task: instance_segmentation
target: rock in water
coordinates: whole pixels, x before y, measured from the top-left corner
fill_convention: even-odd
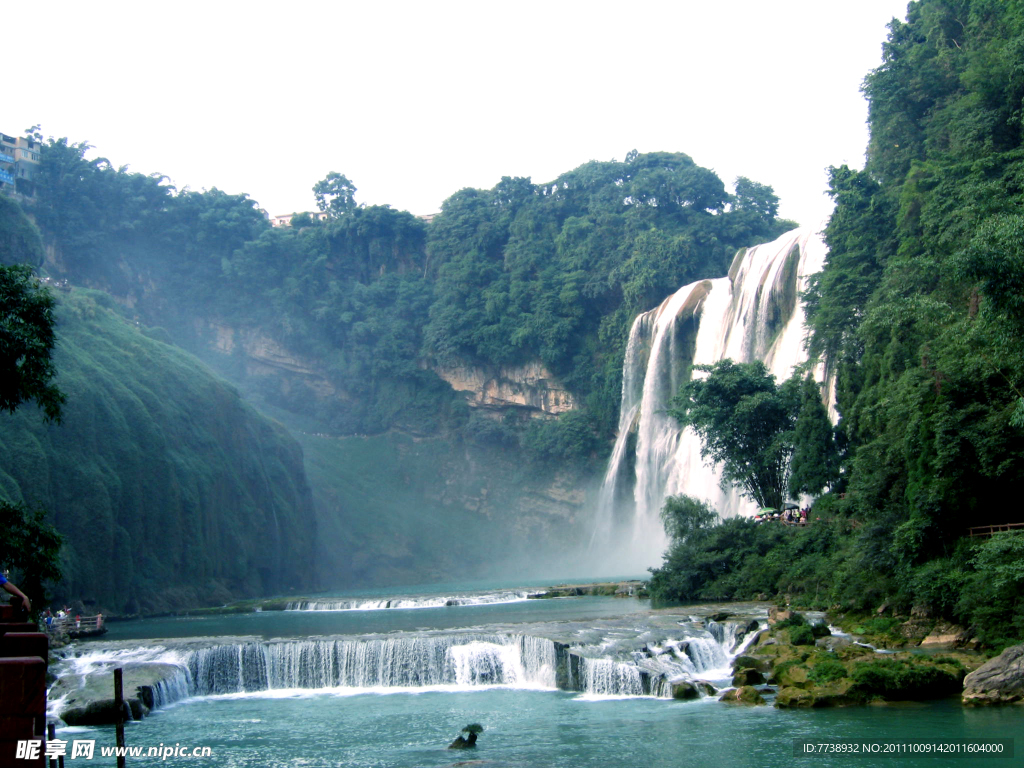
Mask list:
[[[1007,648],[998,656],[992,659],[964,678],[964,688],[962,696],[963,703],[980,705],[1024,702],[1024,644]]]
[[[743,686],[726,692],[719,700],[720,701],[746,705],[763,705],[767,703],[754,686]]]
[[[460,735],[448,746],[448,749],[465,749],[475,747],[477,739],[477,734],[470,732],[467,739]]]
[[[765,681],[764,675],[758,670],[753,668],[744,668],[737,671],[733,678],[732,685],[738,688],[745,686],[749,686],[763,684]]]

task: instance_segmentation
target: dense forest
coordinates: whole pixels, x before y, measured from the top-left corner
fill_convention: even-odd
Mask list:
[[[488,574],[504,563],[520,572],[557,562],[607,453],[617,419],[623,349],[632,318],[686,281],[724,273],[737,247],[774,236],[793,225],[777,218],[778,201],[771,188],[740,177],[731,194],[717,176],[682,154],[632,152],[622,161],[591,162],[541,186],[521,178],[504,178],[491,190],[463,189],[448,199],[431,222],[386,206],[360,206],[353,183],[333,171],[313,187],[313,196],[323,216],[295,215],[288,227],[275,228],[248,196],[173,188],[158,174],[146,176],[87,157],[88,145],[61,138],[43,143],[35,199],[22,202],[41,233],[45,248],[26,248],[31,236],[15,203],[6,200],[4,262],[36,264],[51,279],[89,288],[88,298],[62,297],[61,324],[70,323],[72,306],[111,297],[101,306],[156,341],[172,343],[201,357],[300,440],[316,510],[316,557],[307,579],[327,586],[409,582]],[[475,368],[493,372],[539,365],[571,393],[575,407],[558,417],[529,407],[475,409],[438,374],[446,368]],[[112,439],[135,445],[157,416],[149,416]],[[256,366],[246,340],[273,351],[278,366]],[[32,474],[26,469],[7,497],[28,499]],[[124,369],[124,379],[160,375]],[[130,601],[151,611],[162,600]],[[65,589],[81,590],[72,578]]]
[[[27,393],[46,411],[27,402],[0,417],[0,496],[4,512],[41,509],[64,538],[58,561],[64,576],[58,592],[66,601],[79,600],[92,608],[119,613],[154,612],[265,594],[283,583],[300,590],[316,587],[316,573],[302,565],[313,556],[316,531],[311,493],[304,473],[300,448],[281,426],[265,419],[243,402],[237,391],[188,354],[159,338],[164,335],[126,321],[118,305],[107,293],[64,286],[55,289],[58,342],[53,359],[55,385],[64,399],[57,409],[38,391]],[[5,228],[22,233],[23,256],[41,258],[42,248],[31,224],[0,197]],[[12,529],[5,524],[5,545],[11,541]]]
[[[840,479],[813,508],[822,523],[794,533],[738,520],[712,527],[691,500],[676,500],[667,513],[677,535],[664,567],[654,574],[654,590],[667,599],[721,598],[786,593],[816,605],[868,610],[887,604],[893,611],[953,619],[996,646],[1024,636],[1024,534],[1008,532],[989,539],[968,539],[968,527],[1024,521],[1018,497],[1024,475],[1024,216],[1024,4],[995,0],[923,0],[909,5],[906,22],[893,20],[881,65],[865,78],[870,134],[865,169],[831,168],[830,189],[837,206],[824,232],[830,256],[808,295],[811,352],[824,358],[837,375],[838,442],[843,451]]]
[[[631,319],[689,280],[723,274],[737,248],[773,237],[793,225],[777,218],[778,200],[771,188],[741,177],[730,194],[718,177],[683,154],[630,152],[624,161],[591,162],[540,186],[524,178],[503,178],[492,190],[464,189],[451,196],[431,223],[389,207],[357,205],[355,185],[335,172],[315,186],[315,198],[328,219],[297,215],[289,227],[272,228],[251,198],[217,191],[174,190],[163,178],[113,168],[103,159],[85,160],[88,144],[52,139],[44,145],[34,216],[56,252],[52,269],[61,276],[108,291],[128,304],[141,321],[166,328],[178,344],[197,350],[203,321],[261,329],[297,355],[313,359],[344,398],[324,398],[270,381],[261,395],[273,406],[313,416],[322,428],[339,434],[376,433],[396,426],[428,433],[454,429],[484,439],[512,439],[542,455],[599,455],[615,426],[621,382],[622,351]],[[531,437],[516,425],[466,425],[466,414],[430,367],[470,363],[496,367],[541,360],[585,404],[580,413],[549,425],[535,424]]]

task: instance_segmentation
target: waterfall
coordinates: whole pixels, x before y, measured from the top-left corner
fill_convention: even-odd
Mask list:
[[[154,709],[192,697],[255,694],[272,691],[356,692],[385,689],[402,690],[424,689],[470,691],[495,686],[571,691],[593,696],[638,696],[671,697],[673,683],[682,679],[726,678],[738,644],[757,633],[748,632],[749,621],[717,623],[696,618],[688,622],[671,622],[652,627],[610,627],[579,639],[573,631],[569,643],[532,635],[480,630],[350,638],[319,638],[261,641],[249,639],[203,646],[190,639],[176,647],[156,646],[90,650],[60,661],[58,689],[51,694],[51,714],[59,716],[82,690],[111,675],[113,668],[144,669],[150,681],[139,687],[138,694],[147,708]]]
[[[512,685],[549,688],[555,687],[555,647],[552,641],[513,635],[459,634],[416,637],[402,637],[360,640],[317,640],[230,644],[189,651],[184,660],[197,695],[251,692],[263,690],[345,688],[363,689],[444,686],[474,687],[485,685]]]
[[[666,412],[693,365],[709,364],[728,358],[740,363],[762,360],[780,383],[806,360],[804,310],[798,295],[807,288],[807,278],[824,268],[825,245],[817,230],[797,229],[772,242],[738,252],[726,277],[695,282],[680,289],[656,308],[639,316],[633,324],[624,361],[622,394],[617,438],[601,489],[594,543],[608,546],[625,542],[628,551],[619,555],[638,570],[657,563],[668,542],[659,515],[666,496],[684,493],[708,501],[723,517],[754,513],[755,505],[732,488],[721,488],[719,470],[706,465],[700,455],[701,442],[692,429],[681,429],[675,419]],[[623,491],[631,436],[635,437],[634,467],[631,499]]]

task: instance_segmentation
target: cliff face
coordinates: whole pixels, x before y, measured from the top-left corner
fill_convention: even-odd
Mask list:
[[[577,407],[574,397],[540,362],[535,362],[524,365],[495,368],[468,365],[444,367],[431,365],[432,370],[455,390],[466,394],[470,406],[499,413],[511,407],[528,408],[538,417],[554,416]]]
[[[303,469],[301,449],[283,428],[263,418],[242,401],[236,391],[184,352],[151,338],[113,312],[111,299],[101,294],[78,291],[63,295],[59,307],[58,385],[69,395],[62,425],[47,425],[30,405],[0,420],[0,494],[47,508],[67,541],[63,556],[65,576],[57,595],[113,612],[150,612],[316,586],[312,563],[315,523],[312,500]]]

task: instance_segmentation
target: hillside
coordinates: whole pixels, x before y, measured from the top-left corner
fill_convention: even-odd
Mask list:
[[[0,491],[6,499],[45,507],[67,542],[62,554],[65,577],[56,594],[60,600],[83,599],[89,606],[119,613],[151,612],[316,587],[310,561],[316,534],[311,495],[303,471],[301,449],[281,427],[258,415],[232,388],[189,355],[165,342],[147,329],[124,320],[117,305],[105,293],[78,290],[58,292],[58,385],[67,395],[62,424],[47,424],[31,405],[0,419]]]

